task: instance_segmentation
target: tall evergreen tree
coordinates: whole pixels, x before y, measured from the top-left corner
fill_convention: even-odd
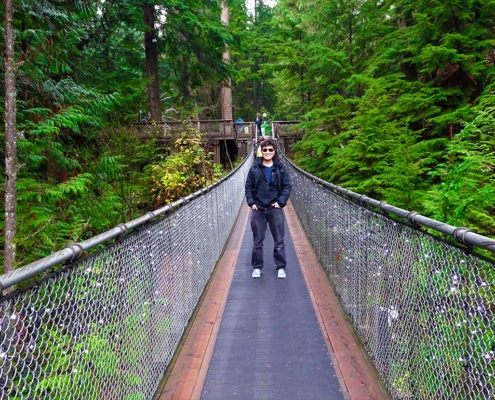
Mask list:
[[[222,119],[228,120],[232,120],[232,96],[231,79],[230,75],[222,82],[221,89],[221,95]],[[222,24],[228,27],[229,23],[229,8],[226,0],[221,0],[221,20]],[[231,55],[229,47],[227,46],[223,54],[223,59],[226,64],[230,64]]]
[[[278,64],[297,68],[280,68],[280,78],[273,82],[284,99],[296,99],[306,90],[307,106],[301,109],[306,135],[296,146],[296,159],[304,168],[342,185],[407,208],[423,211],[425,195],[429,186],[437,184],[441,178],[437,170],[449,148],[449,143],[474,116],[474,107],[492,83],[494,65],[486,61],[495,41],[491,18],[495,15],[494,4],[475,0],[443,1],[433,4],[428,1],[391,1],[384,2],[332,1],[314,2],[281,1],[275,10],[279,38],[285,39],[298,30],[302,31],[301,40],[286,40],[287,48],[276,46]],[[297,71],[299,64],[303,64],[305,81]],[[327,15],[326,20],[317,17]]]
[[[425,199],[425,211],[435,219],[442,220],[454,226],[476,226],[478,233],[495,236],[495,206],[493,200],[495,196],[495,134],[495,105],[492,94],[483,99],[475,109],[475,118],[464,126],[461,132],[449,142],[447,151],[439,168],[432,172],[434,176],[440,183],[435,184],[428,188],[428,194]]]
[[[24,136],[18,140],[18,156],[21,167],[18,173],[18,233],[16,241],[20,256],[16,261],[22,264],[49,254],[69,243],[89,237],[113,226],[137,212],[153,205],[150,169],[143,167],[154,158],[153,146],[141,143],[137,138],[122,133],[121,128],[135,121],[140,111],[148,112],[146,62],[143,39],[146,28],[143,16],[143,2],[109,0],[93,2],[79,1],[43,1],[25,0],[17,5],[13,26],[17,38],[15,50],[17,65],[17,126]],[[158,102],[167,101],[167,107],[183,108],[183,115],[205,107],[203,88],[214,85],[218,99],[220,84],[231,72],[222,60],[222,54],[231,37],[220,22],[220,7],[217,1],[198,1],[185,2],[151,1],[155,8],[155,26],[160,90],[164,95]],[[4,84],[5,74],[0,73],[0,84]],[[124,138],[128,147],[120,144],[119,137]],[[0,221],[0,228],[5,229],[4,221]],[[149,204],[141,203],[146,196]],[[6,14],[0,9],[2,19]]]
[[[14,4],[13,0],[5,0],[5,66],[5,148],[5,173],[6,177],[5,194],[5,222],[4,229],[5,233],[4,256],[4,273],[10,272],[14,268],[16,247],[14,242],[16,234],[17,216],[16,206],[17,200],[17,172],[18,168],[17,159],[17,138],[16,115],[16,79],[14,53],[15,40],[14,25]]]
[[[256,3],[252,14],[246,8],[244,0],[233,0],[231,4],[232,19],[230,27],[234,40],[232,50],[234,74],[233,83],[233,98],[237,115],[244,119],[253,121],[257,112],[266,111],[272,114],[276,103],[275,91],[270,81],[272,74],[271,70],[267,67],[271,60],[272,30],[270,23],[272,16],[272,9],[260,1]]]
[[[144,24],[145,28],[144,37],[144,42],[146,65],[146,74],[148,81],[148,95],[150,103],[150,107],[151,121],[160,123],[162,121],[161,110],[161,100],[159,80],[158,62],[157,35],[155,31],[155,6],[151,3],[144,3],[143,8]]]

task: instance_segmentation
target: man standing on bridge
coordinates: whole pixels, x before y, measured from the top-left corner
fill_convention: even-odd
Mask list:
[[[262,118],[260,114],[261,113],[257,113],[255,119],[256,132],[256,136],[261,136],[262,134],[261,126],[263,121],[262,122]]]
[[[287,204],[291,191],[291,185],[290,178],[284,166],[277,156],[275,141],[271,138],[265,138],[260,144],[262,157],[255,160],[248,174],[245,186],[245,191],[247,203],[252,210],[251,219],[251,226],[253,234],[252,265],[254,269],[252,274],[252,278],[260,278],[263,267],[263,246],[266,230],[268,224],[274,240],[273,256],[276,265],[278,278],[286,278],[286,258],[284,238],[285,230],[285,219],[283,207]]]

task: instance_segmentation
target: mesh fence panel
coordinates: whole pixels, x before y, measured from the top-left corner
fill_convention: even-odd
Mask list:
[[[224,247],[244,198],[244,182],[252,160],[248,160],[238,171],[216,187],[156,221],[141,227],[108,247],[60,269],[24,290],[18,290],[0,299],[0,399],[115,399],[138,400],[152,398]]]
[[[495,266],[493,261],[467,252],[462,248],[436,238],[419,229],[376,212],[333,192],[289,165],[293,187],[291,199],[298,216],[327,274],[332,285],[362,342],[394,399],[495,399],[495,287]]]
[[[156,221],[143,226],[110,246],[53,273],[26,289],[17,291],[0,299],[0,399],[148,399],[153,396],[227,240],[243,199],[245,179],[250,162],[216,188]],[[366,208],[322,186],[288,165],[292,177],[293,189],[291,200],[321,262],[343,306],[394,399],[495,399],[495,329],[493,321],[495,312],[495,273],[494,262],[427,234],[423,231]]]

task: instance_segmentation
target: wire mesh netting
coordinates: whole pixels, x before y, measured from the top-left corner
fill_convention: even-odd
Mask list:
[[[0,399],[115,399],[138,400],[152,398],[226,243],[244,197],[244,183],[250,163],[249,159],[242,167],[218,186],[90,256],[59,268],[34,284],[0,299]],[[293,186],[291,199],[303,226],[345,310],[394,399],[495,399],[495,329],[493,321],[495,312],[495,265],[493,261],[431,235],[416,227],[365,207],[323,186],[288,164]]]
[[[247,160],[236,172],[214,188],[161,218],[143,226],[104,249],[59,269],[27,288],[16,291],[0,299],[0,399],[115,399],[138,400],[152,398],[181,338],[187,324],[222,252],[244,198],[244,183],[251,160]]]
[[[495,394],[495,266],[493,261],[465,251],[465,249],[432,236],[424,231],[367,208],[326,188],[288,164],[293,186],[291,199],[297,214],[324,268],[335,291],[368,353],[394,399],[495,399]]]

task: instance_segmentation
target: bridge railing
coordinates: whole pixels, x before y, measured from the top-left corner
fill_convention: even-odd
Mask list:
[[[196,129],[210,138],[219,139],[249,139],[255,136],[254,122],[248,122],[238,123],[231,120],[192,120],[190,121],[164,121],[158,124],[147,122],[137,122],[135,125],[137,129],[137,133],[144,138],[174,138],[182,131],[186,129]]]
[[[152,398],[180,340],[186,326],[221,254],[244,198],[244,182],[253,157],[248,157],[242,166],[221,181],[181,200],[88,240],[71,246],[53,255],[0,277],[2,290],[16,284],[22,288],[0,298],[0,399],[147,399]],[[88,256],[77,258],[87,251],[111,239],[116,241]],[[23,288],[27,279],[32,283]],[[40,272],[47,274],[38,280]]]
[[[273,136],[277,137],[281,137],[292,138],[290,137],[299,138],[304,135],[304,130],[300,129],[298,125],[300,121],[272,121],[272,130]]]
[[[147,122],[138,122],[135,124],[138,134],[145,138],[156,137],[154,138],[165,137],[172,138],[177,136],[182,130],[194,128],[208,137],[216,139],[248,139],[255,138],[256,134],[256,126],[254,122],[245,122],[239,123],[232,120],[192,120],[190,121],[164,121],[159,124]],[[276,137],[284,137],[286,140],[292,138],[300,138],[304,135],[304,131],[298,127],[299,121],[272,121],[270,124],[270,134]]]
[[[472,232],[465,228],[456,228],[357,194],[320,180],[288,163],[293,185],[291,201],[341,303],[357,333],[394,399],[495,399],[495,265],[493,259],[484,257],[475,252],[480,248],[495,252],[495,241]],[[426,230],[434,230],[445,237],[455,238],[457,244],[430,234]]]

